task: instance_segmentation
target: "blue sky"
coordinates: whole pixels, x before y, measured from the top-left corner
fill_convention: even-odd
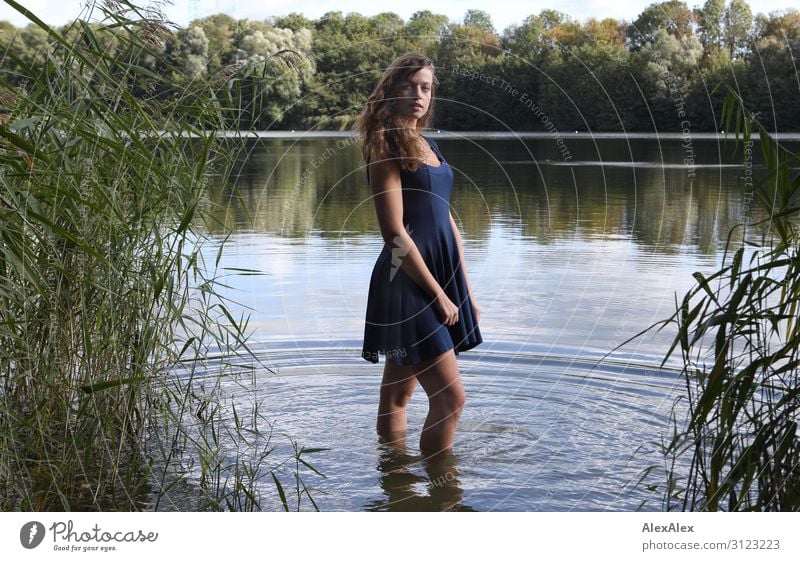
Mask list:
[[[545,9],[556,9],[578,19],[612,17],[632,21],[653,0],[548,0],[542,1],[520,0],[497,0],[490,2],[478,2],[466,0],[440,0],[436,2],[409,0],[393,3],[357,0],[285,0],[273,1],[233,0],[173,0],[169,3],[159,0],[159,4],[169,19],[184,27],[191,18],[224,12],[236,18],[263,19],[272,15],[284,15],[294,11],[314,19],[329,11],[339,10],[345,13],[352,11],[368,16],[391,10],[406,19],[419,10],[429,9],[435,13],[447,15],[453,22],[461,22],[467,9],[482,9],[491,15],[496,29],[500,32],[508,25],[521,22],[527,16]],[[55,25],[61,25],[78,16],[85,8],[88,0],[17,0],[48,23]],[[797,6],[797,0],[760,0],[749,2],[753,12],[769,13],[773,11]],[[27,20],[2,0],[0,0],[0,20],[8,20],[18,26],[27,25]],[[687,0],[689,7],[701,6],[705,0]]]

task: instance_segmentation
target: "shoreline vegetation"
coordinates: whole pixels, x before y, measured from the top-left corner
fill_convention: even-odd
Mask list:
[[[6,3],[26,14],[51,43],[46,60],[30,64],[6,50],[4,67],[14,62],[14,83],[5,71],[0,82],[0,95],[6,114],[0,127],[0,499],[2,511],[165,510],[190,507],[197,510],[290,510],[312,500],[301,475],[314,468],[305,459],[315,451],[291,442],[294,451],[286,458],[275,457],[277,435],[262,433],[266,420],[258,402],[232,407],[219,380],[247,385],[255,369],[267,369],[247,347],[247,319],[233,317],[221,292],[227,276],[249,272],[223,270],[204,260],[202,249],[210,246],[222,254],[225,236],[212,238],[205,233],[214,221],[214,206],[207,197],[209,181],[231,182],[241,143],[221,143],[202,130],[221,127],[221,109],[230,101],[204,81],[195,82],[165,98],[151,94],[170,86],[171,67],[163,60],[155,73],[147,67],[167,32],[157,16],[120,1],[104,11],[105,37],[80,21],[62,32],[50,28],[21,6],[10,0]],[[272,481],[279,501],[263,503],[260,481]],[[102,41],[113,34],[116,47],[111,53]],[[181,134],[192,133],[196,140],[187,142]],[[152,134],[159,130],[173,131],[173,135]]]
[[[653,3],[629,21],[611,18],[578,20],[557,10],[544,10],[502,30],[496,30],[487,12],[468,9],[460,23],[425,9],[405,20],[389,11],[370,17],[333,10],[314,20],[297,13],[257,20],[237,19],[221,13],[193,20],[184,29],[168,22],[149,55],[138,62],[143,72],[170,74],[151,91],[134,94],[164,98],[199,81],[226,83],[236,91],[220,114],[228,129],[257,130],[352,130],[356,116],[387,61],[408,50],[420,50],[436,61],[438,82],[434,126],[449,131],[588,132],[616,131],[701,133],[718,131],[723,99],[718,83],[734,88],[744,104],[772,132],[800,132],[800,112],[796,111],[797,81],[793,72],[800,48],[800,10],[760,14],[744,0],[707,0],[695,9],[678,0]],[[41,65],[54,38],[36,24],[21,28],[0,21],[0,42],[6,52],[2,68],[10,83],[19,85],[18,65]],[[74,23],[59,29],[69,41],[79,39],[80,30],[89,28],[110,59],[120,46],[111,28],[97,23]],[[281,51],[299,54],[292,69],[276,63],[273,55]],[[104,0],[110,6],[127,3]]]

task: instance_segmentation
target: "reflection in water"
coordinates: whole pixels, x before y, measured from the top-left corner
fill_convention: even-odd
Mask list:
[[[752,204],[744,217],[744,193],[738,157],[729,146],[717,140],[696,140],[693,146],[694,162],[688,166],[681,140],[647,139],[570,139],[571,161],[562,161],[551,139],[523,139],[449,138],[436,136],[454,171],[453,214],[466,236],[478,247],[484,247],[496,224],[508,224],[521,235],[544,245],[566,239],[586,239],[594,236],[623,235],[648,248],[663,254],[673,254],[685,244],[696,245],[701,253],[714,254],[734,222],[744,219],[758,220],[757,208]],[[258,140],[248,145],[235,185],[214,185],[209,196],[218,207],[219,222],[239,230],[271,233],[288,239],[319,236],[337,238],[374,237],[378,232],[371,195],[356,143],[333,137]],[[756,177],[763,169],[756,149],[753,169]]]
[[[383,495],[382,499],[374,499],[364,505],[363,510],[374,511],[434,512],[443,511],[474,511],[474,509],[462,502],[464,494],[460,481],[456,455],[449,450],[428,456],[409,454],[406,445],[406,432],[392,434],[387,438],[380,438],[378,469],[380,473],[379,485]],[[425,478],[411,470],[415,464],[421,464],[426,474]]]

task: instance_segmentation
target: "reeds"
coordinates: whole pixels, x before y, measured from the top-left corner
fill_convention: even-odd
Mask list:
[[[800,509],[800,443],[797,432],[800,394],[800,241],[796,229],[800,180],[792,166],[797,166],[800,156],[782,148],[744,107],[742,100],[728,87],[723,109],[725,131],[734,131],[737,149],[741,135],[744,147],[750,149],[751,130],[757,129],[760,149],[768,171],[762,180],[746,186],[745,200],[752,197],[768,215],[769,219],[736,226],[729,235],[721,268],[709,277],[695,272],[696,285],[682,297],[673,316],[650,327],[675,325],[678,332],[664,359],[662,367],[677,348],[681,353],[685,391],[673,407],[673,435],[664,446],[666,462],[666,485],[662,487],[664,505],[667,510],[732,511],[795,511]],[[735,229],[743,228],[742,242],[732,242]],[[745,165],[750,154],[744,150]]]
[[[171,68],[152,69],[154,60],[167,64],[158,36],[165,28],[149,14],[147,18],[126,1],[114,2],[101,29],[79,21],[70,27],[70,41],[12,0],[5,1],[47,32],[51,41],[45,64],[36,67],[4,51],[5,60],[13,59],[19,75],[1,77],[0,92],[6,113],[0,125],[0,510],[120,510],[165,508],[164,498],[176,484],[190,483],[195,508],[244,510],[270,508],[261,502],[257,483],[271,476],[277,485],[285,463],[273,461],[260,404],[254,403],[245,416],[222,399],[218,381],[252,377],[258,359],[248,350],[246,317],[235,318],[218,290],[223,280],[217,268],[224,243],[205,237],[203,229],[214,213],[205,191],[211,174],[226,182],[239,148],[231,139],[220,145],[213,132],[223,126],[225,109],[213,86],[193,81],[176,89]],[[102,32],[116,35],[117,52],[106,52],[97,36]],[[215,264],[205,262],[203,255],[210,242],[219,247]],[[296,470],[297,498],[300,506],[302,480]],[[295,449],[294,460],[313,451]]]

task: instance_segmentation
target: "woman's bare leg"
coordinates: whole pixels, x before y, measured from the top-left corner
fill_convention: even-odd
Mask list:
[[[377,420],[377,431],[384,441],[404,448],[407,426],[407,419],[406,408],[411,399],[417,383],[413,366],[394,365],[386,360],[380,392],[380,396]]]
[[[415,368],[417,379],[422,386],[429,398],[429,411],[420,438],[420,449],[425,455],[435,454],[452,448],[457,424],[466,398],[454,351],[452,349],[439,356],[419,364]]]

